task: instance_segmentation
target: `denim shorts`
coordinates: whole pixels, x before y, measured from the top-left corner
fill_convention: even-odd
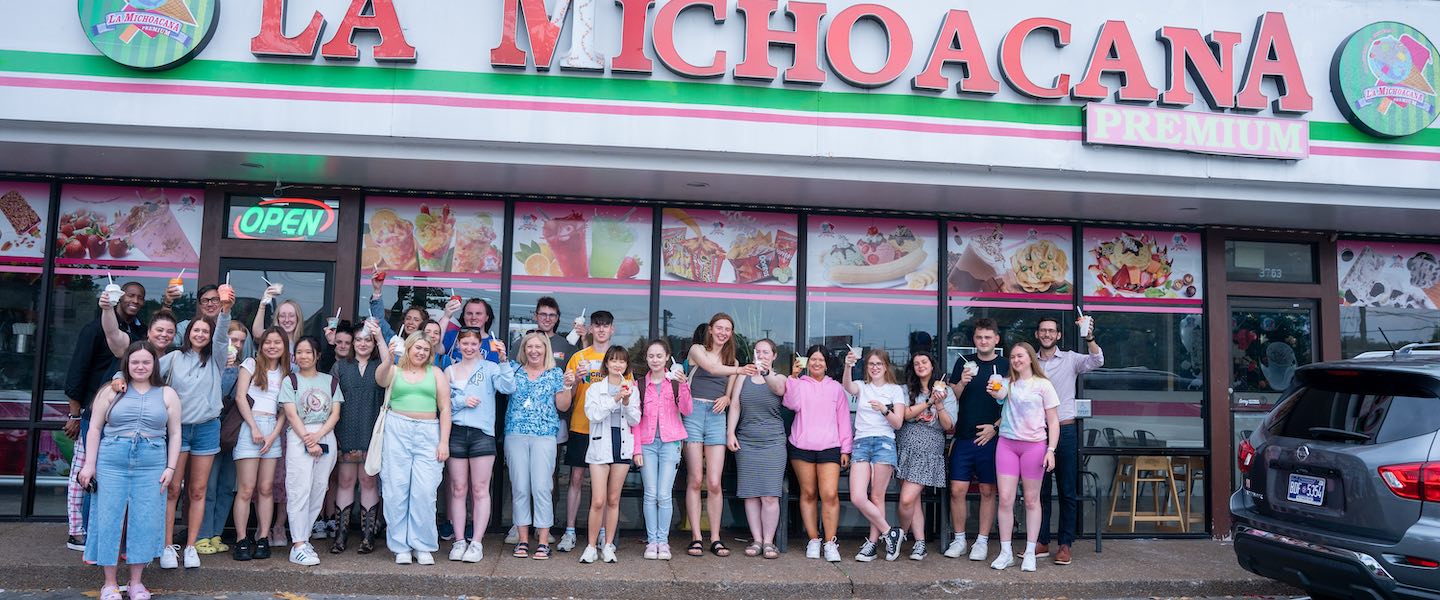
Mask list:
[[[896,444],[894,439],[886,436],[871,436],[854,440],[852,454],[852,462],[866,462],[874,464],[884,464],[893,465],[897,464]]]
[[[448,444],[450,458],[465,459],[496,455],[496,442],[494,437],[477,428],[460,425],[452,426]]]
[[[218,417],[207,421],[193,424],[181,424],[181,452],[187,452],[194,456],[212,456],[218,454],[220,450],[220,420]]]
[[[258,458],[277,459],[281,458],[284,441],[279,437],[262,456],[261,446],[254,443],[251,437],[251,431],[248,424],[242,424],[233,453],[233,459],[237,460]],[[254,414],[253,418],[262,436],[266,435],[274,429],[276,422],[276,417],[272,415]]]
[[[696,399],[694,403],[693,411],[690,415],[681,417],[688,435],[686,442],[693,443],[702,443],[706,445],[724,445],[727,441],[727,412],[723,411],[717,414],[713,411],[715,402]]]

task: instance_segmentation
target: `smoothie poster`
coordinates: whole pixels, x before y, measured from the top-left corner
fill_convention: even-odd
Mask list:
[[[577,204],[518,203],[515,209],[515,231],[512,273],[527,276],[562,277],[566,279],[623,279],[648,280],[653,209],[642,207]]]
[[[1086,228],[1083,232],[1084,248],[1082,271],[1084,297],[1087,301],[1144,300],[1175,304],[1200,304],[1203,297],[1202,248],[1198,233],[1190,232],[1124,229]]]
[[[949,246],[947,262],[947,281],[949,290],[964,296],[1023,300],[1046,299],[1054,300],[1056,296],[1070,296],[1073,292],[1074,261],[1070,257],[1073,241],[1071,227],[952,221],[946,224]]]
[[[1434,309],[1440,308],[1440,244],[1422,244],[1390,243],[1341,239],[1338,243],[1338,272],[1340,279],[1340,297],[1342,305],[1395,308]]]
[[[45,223],[50,197],[50,185],[45,183],[0,181],[0,232],[0,259],[19,259],[23,262],[41,262],[45,254],[44,237],[46,233]]]
[[[938,244],[935,222],[926,220],[817,216],[810,219],[807,272],[811,287],[832,287],[936,291]]]
[[[401,274],[469,277],[478,274],[499,276],[501,270],[501,250],[503,246],[504,204],[497,201],[391,197],[367,197],[362,242],[361,268],[366,271],[376,268]]]
[[[666,208],[663,212],[661,239],[662,280],[704,283],[793,286],[795,269],[793,261],[797,248],[797,217],[787,214],[745,211]]]
[[[64,265],[133,266],[142,263],[152,266],[162,265],[193,269],[198,268],[199,244],[203,218],[203,190],[174,188],[67,185],[62,188],[57,237],[58,263]]]

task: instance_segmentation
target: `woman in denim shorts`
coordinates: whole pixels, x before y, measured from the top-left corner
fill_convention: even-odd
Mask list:
[[[270,555],[269,534],[274,516],[274,484],[277,462],[281,457],[280,437],[286,425],[277,421],[278,399],[281,383],[291,372],[290,344],[281,328],[272,326],[260,335],[257,356],[243,361],[236,389],[245,391],[245,399],[237,398],[235,407],[244,419],[233,454],[236,466],[237,492],[233,512],[238,541],[234,548],[234,560],[268,559]],[[257,540],[249,537],[250,502],[256,500],[258,517]]]
[[[739,365],[733,333],[733,320],[728,314],[718,313],[710,319],[703,342],[692,345],[687,356],[693,368],[690,382],[694,408],[683,420],[688,435],[683,451],[687,474],[686,505],[692,533],[692,541],[686,552],[693,557],[704,554],[701,521],[701,486],[705,487],[711,538],[710,551],[722,558],[730,553],[720,540],[720,526],[723,520],[723,494],[721,476],[725,460],[728,420],[726,409],[730,402],[731,390],[737,376],[753,376],[759,372],[754,364]]]
[[[903,529],[888,524],[885,511],[885,497],[898,460],[896,449],[895,433],[903,424],[903,410],[907,403],[905,390],[897,384],[887,351],[873,347],[864,357],[865,382],[857,383],[852,380],[853,366],[861,359],[857,349],[846,355],[842,383],[847,393],[857,397],[852,463],[850,477],[851,501],[870,523],[870,532],[856,557],[856,561],[869,562],[876,558],[876,538],[883,532],[887,562],[898,558],[905,535]]]

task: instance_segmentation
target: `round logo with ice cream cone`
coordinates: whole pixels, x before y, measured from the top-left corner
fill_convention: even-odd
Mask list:
[[[197,54],[209,40],[215,28],[218,15],[219,0],[80,0],[77,5],[80,23],[91,43],[105,56],[125,66],[145,70],[162,70],[181,65]]]
[[[1435,47],[1423,33],[1405,24],[1387,21],[1370,24],[1351,35],[1336,52],[1331,69],[1331,89],[1336,103],[1351,124],[1365,132],[1378,137],[1402,137],[1428,128],[1437,118],[1437,90],[1440,86],[1440,58]]]

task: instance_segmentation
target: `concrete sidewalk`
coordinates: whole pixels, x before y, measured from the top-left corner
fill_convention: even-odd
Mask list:
[[[581,565],[577,553],[556,553],[550,561],[512,558],[497,535],[486,539],[486,557],[478,565],[446,562],[449,543],[444,543],[434,567],[394,565],[392,555],[382,550],[363,558],[351,550],[337,557],[328,553],[329,542],[316,544],[323,564],[308,569],[287,562],[288,550],[277,548],[269,560],[240,563],[224,555],[203,556],[201,569],[163,571],[152,565],[145,580],[152,588],[190,592],[282,592],[414,596],[549,597],[695,599],[722,594],[729,598],[945,597],[950,598],[1089,598],[1292,594],[1294,589],[1248,574],[1237,566],[1230,544],[1205,540],[1106,540],[1104,552],[1096,555],[1090,542],[1077,543],[1074,564],[1061,568],[1042,558],[1037,573],[1021,573],[1017,566],[1002,572],[990,569],[987,563],[945,558],[935,551],[926,561],[910,561],[907,554],[894,562],[856,563],[852,559],[858,545],[852,541],[841,544],[846,560],[834,564],[805,559],[800,545],[774,561],[742,556],[740,543],[731,543],[732,556],[695,558],[679,554],[670,562],[642,560],[643,546],[636,535],[619,549],[619,564]],[[64,524],[0,523],[0,589],[29,590],[83,587],[101,582],[99,568],[82,564],[79,553],[64,548]],[[992,542],[991,560],[999,544]]]

